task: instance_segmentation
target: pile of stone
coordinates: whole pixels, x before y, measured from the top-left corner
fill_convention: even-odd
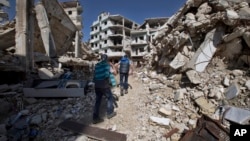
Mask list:
[[[165,23],[157,33],[151,46],[152,52],[149,60],[152,66],[158,69],[158,72],[163,72],[167,74],[179,72],[186,72],[191,69],[197,72],[203,72],[206,70],[207,66],[216,55],[232,66],[236,66],[233,63],[237,62],[238,67],[244,65],[244,64],[249,65],[249,61],[250,33],[249,23],[250,15],[249,1],[245,0],[205,0],[188,0],[182,8]]]
[[[180,115],[174,115],[177,117],[186,117],[193,114],[185,114],[190,107],[195,115],[205,114],[217,120],[221,119],[221,114],[226,110],[230,110],[224,116],[228,121],[240,124],[248,124],[250,107],[249,90],[249,66],[250,40],[249,35],[250,31],[249,24],[250,14],[249,1],[245,0],[188,0],[182,8],[165,23],[156,34],[151,45],[152,52],[146,57],[151,65],[157,72],[152,73],[147,71],[143,72],[142,81],[149,83],[149,88],[153,94],[162,89],[161,94],[166,96],[162,102],[174,104],[179,104],[181,110]],[[189,120],[185,120],[184,124],[188,126],[187,121],[194,119],[189,116]],[[225,127],[229,128],[229,123],[224,122]],[[165,74],[168,77],[161,76],[157,73]],[[233,116],[235,115],[245,115],[243,116]],[[161,109],[163,112],[167,109]]]
[[[189,79],[181,74],[177,74],[167,77],[163,74],[159,74],[155,71],[144,70],[137,74],[139,78],[146,86],[150,92],[148,96],[150,102],[145,106],[149,109],[153,109],[150,114],[151,114],[150,121],[164,127],[169,132],[177,127],[178,132],[171,137],[172,140],[179,140],[185,132],[185,130],[195,129],[197,120],[203,115],[206,115],[215,120],[222,120],[222,127],[229,128],[230,123],[235,123],[244,125],[247,124],[250,118],[250,104],[248,84],[249,82],[249,77],[246,77],[246,71],[237,69],[233,70],[226,70],[225,68],[217,67],[213,65],[208,66],[209,71],[200,75],[198,79],[201,83],[195,85],[190,82]],[[222,60],[219,61],[215,63],[223,63]],[[223,115],[224,111],[226,115]]]

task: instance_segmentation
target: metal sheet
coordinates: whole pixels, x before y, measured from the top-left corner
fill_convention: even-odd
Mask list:
[[[228,141],[230,140],[229,135],[229,130],[226,129],[221,126],[217,121],[213,120],[212,119],[208,117],[203,115],[198,121],[197,123],[197,127],[194,129],[187,132],[180,140],[181,141],[223,141]]]

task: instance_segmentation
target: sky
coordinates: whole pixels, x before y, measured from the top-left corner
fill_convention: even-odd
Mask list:
[[[99,14],[103,12],[108,12],[112,15],[114,15],[118,14],[127,18],[139,24],[143,23],[145,19],[149,18],[158,17],[169,17],[176,13],[184,4],[187,0],[79,0],[81,5],[83,6],[83,11],[82,15],[83,23],[84,27],[82,33],[83,31],[84,36],[83,41],[87,41],[90,37],[90,27],[94,21],[96,21]],[[9,18],[10,20],[14,19],[15,15],[13,11],[15,11],[15,0],[9,0],[10,2],[11,8],[7,9],[7,11],[9,14]],[[61,1],[69,1],[67,0],[58,0]]]

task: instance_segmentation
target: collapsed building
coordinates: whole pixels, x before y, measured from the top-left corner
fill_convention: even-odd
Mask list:
[[[60,3],[56,0],[50,1],[40,1],[34,7],[34,1],[30,0],[23,2],[16,0],[16,17],[14,21],[10,21],[2,25],[1,26],[1,37],[0,41],[1,45],[1,71],[5,72],[0,74],[6,74],[8,71],[15,72],[11,74],[22,73],[23,71],[23,75],[17,75],[22,76],[39,68],[42,63],[50,63],[52,67],[58,68],[58,63],[65,65],[82,64],[79,66],[89,66],[89,62],[83,60],[88,56],[91,58],[96,58],[96,55],[91,52],[81,41],[83,36],[81,32],[83,26],[81,16],[82,8],[77,1]],[[3,75],[4,77],[9,75]]]

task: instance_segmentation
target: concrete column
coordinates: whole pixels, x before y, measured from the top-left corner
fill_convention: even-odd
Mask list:
[[[32,59],[31,61],[32,55],[32,49],[33,37],[32,39],[28,38],[32,36],[30,30],[33,31],[34,26],[31,26],[31,21],[30,23],[31,15],[31,11],[34,1],[35,0],[16,0],[16,26],[15,24],[16,32],[15,38],[16,46],[16,54],[20,59],[20,66],[25,72],[29,72],[30,70],[30,66],[32,66]]]
[[[80,51],[79,42],[79,31],[76,31],[75,40],[75,57],[78,58],[79,56],[79,49]]]
[[[123,50],[125,47],[125,21],[123,17],[122,21],[123,29],[123,39],[122,44],[123,42]]]

